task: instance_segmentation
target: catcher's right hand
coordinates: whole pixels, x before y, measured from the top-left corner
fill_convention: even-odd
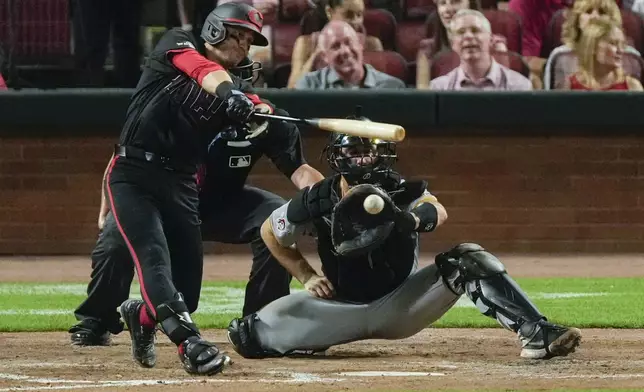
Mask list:
[[[304,288],[312,295],[319,298],[330,298],[333,296],[334,290],[333,286],[329,280],[324,276],[312,275],[307,282],[304,283]]]

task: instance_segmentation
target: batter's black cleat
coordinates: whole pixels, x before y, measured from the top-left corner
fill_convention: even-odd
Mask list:
[[[97,321],[89,319],[86,319],[71,327],[68,332],[70,333],[71,344],[77,346],[107,346],[111,345],[111,333]]]
[[[120,307],[120,313],[127,326],[131,337],[132,347],[132,355],[135,361],[143,367],[150,368],[154,367],[156,363],[155,338],[156,329],[141,325],[139,317],[142,307],[146,306],[142,300],[128,299]]]
[[[189,374],[198,375],[214,375],[222,371],[224,367],[232,363],[231,358],[224,353],[220,352],[218,348],[212,343],[208,342],[197,336],[193,336],[181,343],[178,347],[178,354],[184,368]]]
[[[525,326],[532,330],[529,334],[522,335],[523,326],[519,332],[519,337],[523,346],[521,353],[521,357],[531,359],[548,359],[560,356],[566,356],[574,352],[581,342],[581,330],[574,328],[564,327],[541,320],[531,326]]]

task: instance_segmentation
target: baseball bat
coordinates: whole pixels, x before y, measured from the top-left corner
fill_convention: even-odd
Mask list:
[[[335,118],[298,118],[268,114],[256,112],[254,116],[263,118],[287,121],[295,123],[306,124],[326,131],[339,133],[368,138],[375,138],[390,141],[399,142],[405,139],[405,130],[402,126],[393,124],[377,122]]]

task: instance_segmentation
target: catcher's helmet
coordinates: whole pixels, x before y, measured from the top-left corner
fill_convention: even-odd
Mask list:
[[[207,17],[202,28],[201,36],[205,42],[215,45],[223,41],[226,37],[226,25],[242,27],[251,30],[254,36],[253,45],[260,46],[268,46],[268,39],[261,33],[263,25],[263,15],[256,9],[249,5],[242,3],[232,2],[217,6]]]
[[[333,134],[325,150],[327,162],[333,170],[342,175],[350,185],[365,184],[380,184],[393,170],[393,166],[397,160],[396,149],[396,143],[379,139],[372,139],[344,134]],[[348,119],[355,119],[365,121],[370,121],[364,117],[349,116]]]

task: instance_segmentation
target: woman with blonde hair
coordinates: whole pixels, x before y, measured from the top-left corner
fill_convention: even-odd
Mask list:
[[[571,9],[567,11],[566,18],[562,26],[562,41],[564,44],[554,49],[550,55],[546,63],[544,75],[544,89],[548,90],[553,89],[561,89],[570,75],[572,75],[577,69],[578,60],[573,50],[580,38],[583,30],[591,20],[602,20],[614,23],[620,26],[622,25],[622,18],[620,9],[614,0],[577,0]],[[625,50],[629,53],[639,56],[640,54],[635,48],[628,46]]]
[[[625,37],[620,24],[600,19],[596,19],[589,22],[584,28],[574,47],[574,51],[578,59],[578,70],[567,79],[564,85],[564,89],[573,90],[598,90],[602,91],[615,90],[621,90],[642,91],[642,85],[638,80],[625,74],[623,67],[623,58],[625,46]]]

